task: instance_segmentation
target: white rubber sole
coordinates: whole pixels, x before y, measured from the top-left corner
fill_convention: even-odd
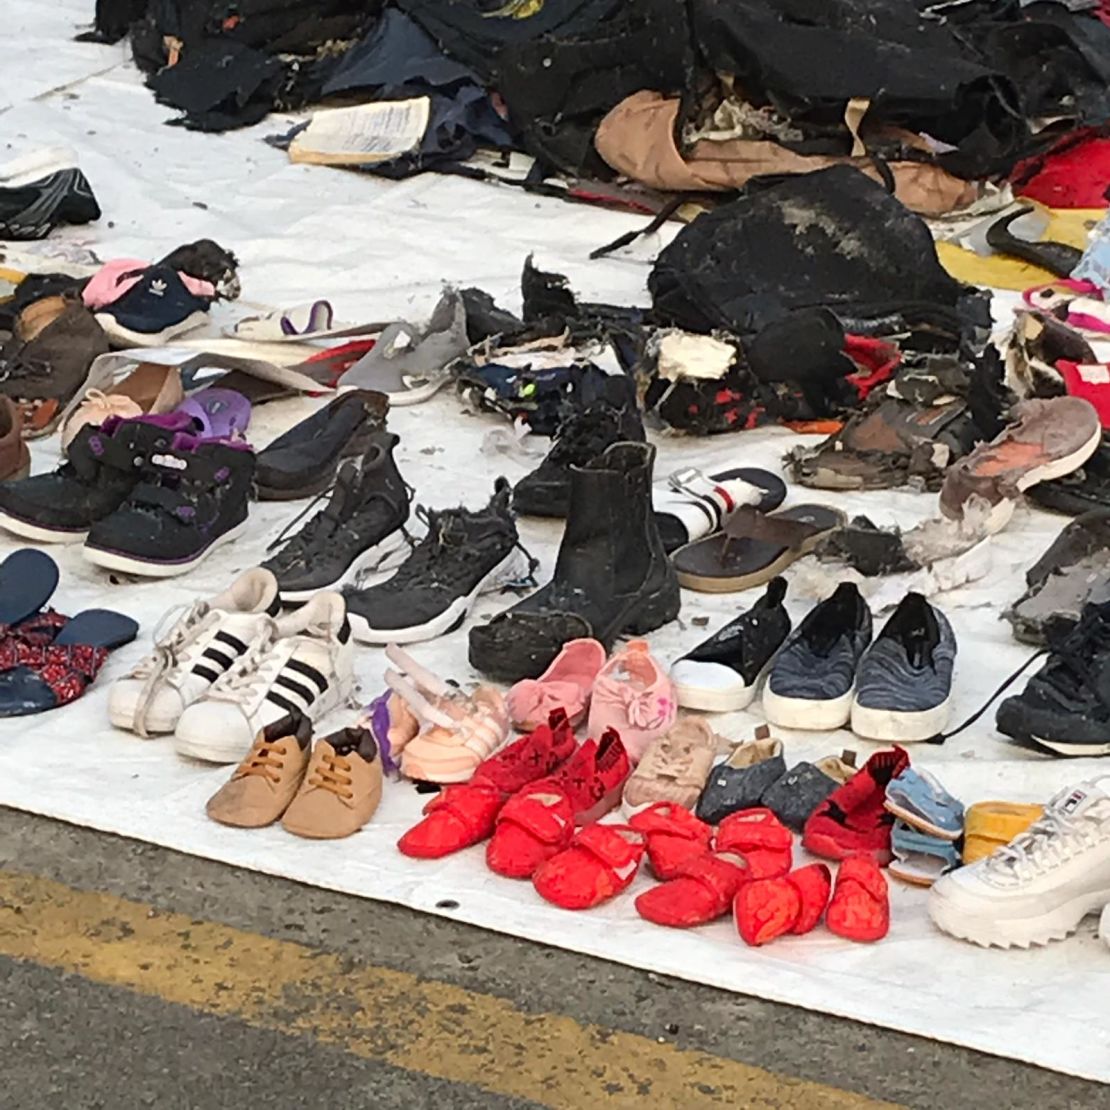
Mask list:
[[[457,628],[466,620],[479,596],[504,584],[518,581],[529,572],[527,558],[518,548],[514,548],[506,558],[486,575],[469,594],[457,599],[440,614],[425,623],[404,628],[374,629],[365,617],[353,612],[348,613],[353,636],[357,642],[375,645],[408,644],[433,639]]]
[[[225,734],[215,735],[210,733],[200,734],[182,733],[178,731],[174,738],[174,748],[178,755],[204,762],[227,765],[240,763],[246,756],[254,740],[253,732],[245,744],[229,744]],[[326,716],[344,700],[348,691],[337,682],[332,682],[321,697],[308,711],[307,715],[314,721]]]
[[[843,727],[849,723],[854,695],[854,687],[844,695],[836,698],[823,700],[787,697],[774,693],[768,682],[764,689],[762,703],[764,713],[769,723],[784,728],[812,731],[832,731]]]
[[[1088,743],[1084,744],[1051,740],[1032,735],[1030,739],[1039,746],[1061,755],[1077,757],[1088,756],[1101,756],[1110,754],[1110,742],[1102,743]]]
[[[150,739],[172,734],[176,729],[180,716],[172,719],[167,717],[161,718],[149,713],[146,720],[146,729]],[[133,715],[120,712],[114,709],[109,702],[109,721],[117,729],[139,735],[135,730]]]
[[[905,743],[927,740],[941,733],[946,726],[950,717],[951,697],[930,710],[911,712],[864,707],[853,699],[850,719],[852,731],[862,738],[875,741]]]
[[[1099,937],[1110,947],[1110,903],[1102,911],[1098,932]]]
[[[209,314],[202,312],[195,312],[180,322],[157,333],[144,333],[132,331],[120,324],[107,312],[95,313],[95,318],[110,339],[118,345],[130,348],[137,347],[151,348],[165,346],[172,340],[207,323]]]
[[[216,549],[236,539],[246,531],[248,522],[244,522],[218,537],[202,552],[189,561],[169,564],[150,562],[85,544],[83,554],[89,562],[104,569],[151,578],[168,578],[187,573],[196,568]]]
[[[1054,940],[1062,940],[1075,931],[1086,916],[1102,912],[1110,902],[1110,888],[1081,895],[1038,915],[1007,919],[999,916],[1006,911],[1000,906],[997,914],[969,913],[957,903],[944,897],[940,889],[934,887],[928,903],[928,912],[933,923],[943,932],[983,947],[1001,948],[1043,946]]]
[[[359,555],[341,576],[331,582],[303,590],[280,590],[280,601],[287,604],[300,604],[308,601],[320,591],[336,591],[347,585],[353,584],[360,576],[385,573],[396,569],[411,550],[411,546],[400,531],[392,534],[378,544]]]
[[[673,687],[680,707],[703,712],[722,713],[742,710],[748,707],[754,699],[760,684],[766,674],[770,664],[762,670],[752,685],[746,685],[738,674],[735,681],[717,687],[707,683],[699,685],[694,674],[686,674],[686,681],[679,681],[674,672],[683,664],[682,670],[690,670],[699,666],[705,666],[707,675],[713,673],[710,668],[727,670],[723,664],[700,663],[696,661],[680,660],[672,668],[671,675]]]
[[[83,542],[88,534],[87,530],[75,531],[54,530],[28,522],[0,511],[0,528],[20,537],[43,543],[63,544]]]

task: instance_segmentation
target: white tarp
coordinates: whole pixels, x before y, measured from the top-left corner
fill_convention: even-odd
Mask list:
[[[263,556],[266,545],[301,506],[255,505],[249,535],[182,580],[112,583],[73,547],[52,549],[63,570],[55,605],[70,614],[93,605],[117,607],[141,620],[141,640],[116,654],[92,692],[75,706],[44,716],[0,723],[0,803],[311,884],[383,900],[631,965],[943,1040],[1095,1079],[1110,1080],[1110,1033],[1105,1022],[1110,956],[1087,925],[1078,936],[1038,951],[986,952],[937,934],[925,914],[925,894],[892,882],[893,922],[890,936],[877,946],[854,946],[823,930],[754,951],[741,944],[728,921],[687,933],[664,931],[637,918],[631,899],[649,880],[604,908],[578,915],[550,908],[526,885],[487,873],[480,848],[438,863],[415,864],[396,853],[395,840],[418,816],[422,801],[408,784],[392,783],[374,823],[341,847],[298,840],[277,829],[238,833],[206,821],[203,804],[229,772],[183,763],[168,740],[145,742],[106,725],[108,684],[148,649],[150,633],[168,607],[216,592]],[[121,56],[117,48],[74,45],[69,38],[92,4],[7,0],[16,22],[3,92],[15,105],[0,115],[0,135],[14,154],[59,142],[75,147],[105,211],[99,225],[60,232],[56,238],[93,247],[101,256],[159,257],[181,241],[212,236],[241,257],[245,301],[275,307],[327,296],[343,321],[425,316],[444,281],[479,285],[514,308],[522,259],[534,250],[538,265],[565,272],[582,298],[644,304],[647,261],[663,241],[657,236],[616,258],[590,263],[587,252],[643,221],[490,186],[427,176],[392,185],[355,172],[292,164],[261,137],[283,130],[284,119],[218,137],[162,126],[167,116],[128,65],[103,71]],[[954,720],[963,720],[1029,652],[1015,644],[999,611],[1022,591],[1022,574],[1058,532],[1063,520],[1022,508],[1004,534],[991,541],[993,570],[986,579],[942,598],[960,639]],[[502,421],[468,412],[447,392],[432,403],[391,414],[403,472],[429,506],[484,503],[499,472],[516,481],[527,467],[507,456],[482,454],[483,436]],[[993,730],[991,714],[943,747],[914,748],[912,755],[966,802],[989,798],[1042,801],[1055,789],[1099,772],[1099,762],[1042,759],[1008,745]],[[782,453],[799,438],[771,429],[702,441],[658,438],[660,474],[681,465],[779,467]],[[739,596],[685,595],[681,620],[651,636],[654,649],[668,662],[755,599],[755,592]],[[935,498],[906,492],[836,496],[792,489],[791,501],[816,500],[907,526],[931,514]],[[845,734],[784,734],[789,763],[854,748],[865,758],[873,746]],[[469,682],[465,630],[413,651],[439,672]],[[290,401],[261,409],[250,435],[262,445],[318,402]],[[523,538],[550,575],[560,531],[555,524],[521,521]],[[356,663],[363,703],[380,691],[381,653],[360,648]],[[759,720],[758,713],[721,718],[719,731],[743,739]],[[55,465],[53,445],[34,445],[36,472]],[[484,598],[477,616],[489,616],[504,602]],[[799,617],[812,601],[794,594],[790,608]],[[0,537],[0,556],[18,546]]]

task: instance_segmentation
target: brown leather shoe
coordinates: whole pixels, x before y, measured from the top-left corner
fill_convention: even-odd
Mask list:
[[[289,832],[302,837],[320,839],[342,838],[353,834],[369,821],[377,809],[381,799],[383,780],[382,768],[376,743],[368,730],[355,727],[343,730],[316,742],[303,783],[283,817],[282,826]]]
[[[300,714],[290,714],[266,728],[258,735],[250,751],[229,780],[207,803],[206,812],[211,819],[226,825],[244,828],[264,827],[276,821],[285,811],[301,785],[309,764],[312,727],[310,719]]]
[[[20,410],[7,396],[0,394],[0,480],[18,479],[26,477],[30,468],[30,453],[22,438],[22,416]]]
[[[80,301],[59,295],[42,298],[25,307],[17,318],[13,336],[0,350],[0,390],[19,405],[23,414],[23,437],[30,438],[46,435],[54,430],[65,406],[85,385],[93,359],[109,350],[108,339],[93,315]]]

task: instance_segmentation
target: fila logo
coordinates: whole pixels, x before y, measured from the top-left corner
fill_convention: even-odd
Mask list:
[[[156,279],[150,283],[149,290],[152,296],[162,297],[166,292],[167,286],[166,282],[161,279]]]

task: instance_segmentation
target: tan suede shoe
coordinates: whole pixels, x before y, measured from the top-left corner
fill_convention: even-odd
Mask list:
[[[257,737],[247,756],[234,772],[231,778],[207,803],[206,812],[211,819],[226,825],[245,828],[263,827],[276,821],[285,811],[301,786],[310,760],[312,725],[307,716],[290,714],[264,729]]]
[[[679,720],[669,731],[652,742],[634,772],[625,784],[622,801],[625,814],[629,816],[654,803],[670,802],[693,810],[712,768],[720,741],[704,717],[688,716]]]
[[[380,804],[383,782],[382,768],[376,743],[368,730],[352,727],[316,741],[307,771],[300,789],[285,813],[282,824],[288,832],[307,838],[322,839],[342,838],[354,833],[370,820]]]

